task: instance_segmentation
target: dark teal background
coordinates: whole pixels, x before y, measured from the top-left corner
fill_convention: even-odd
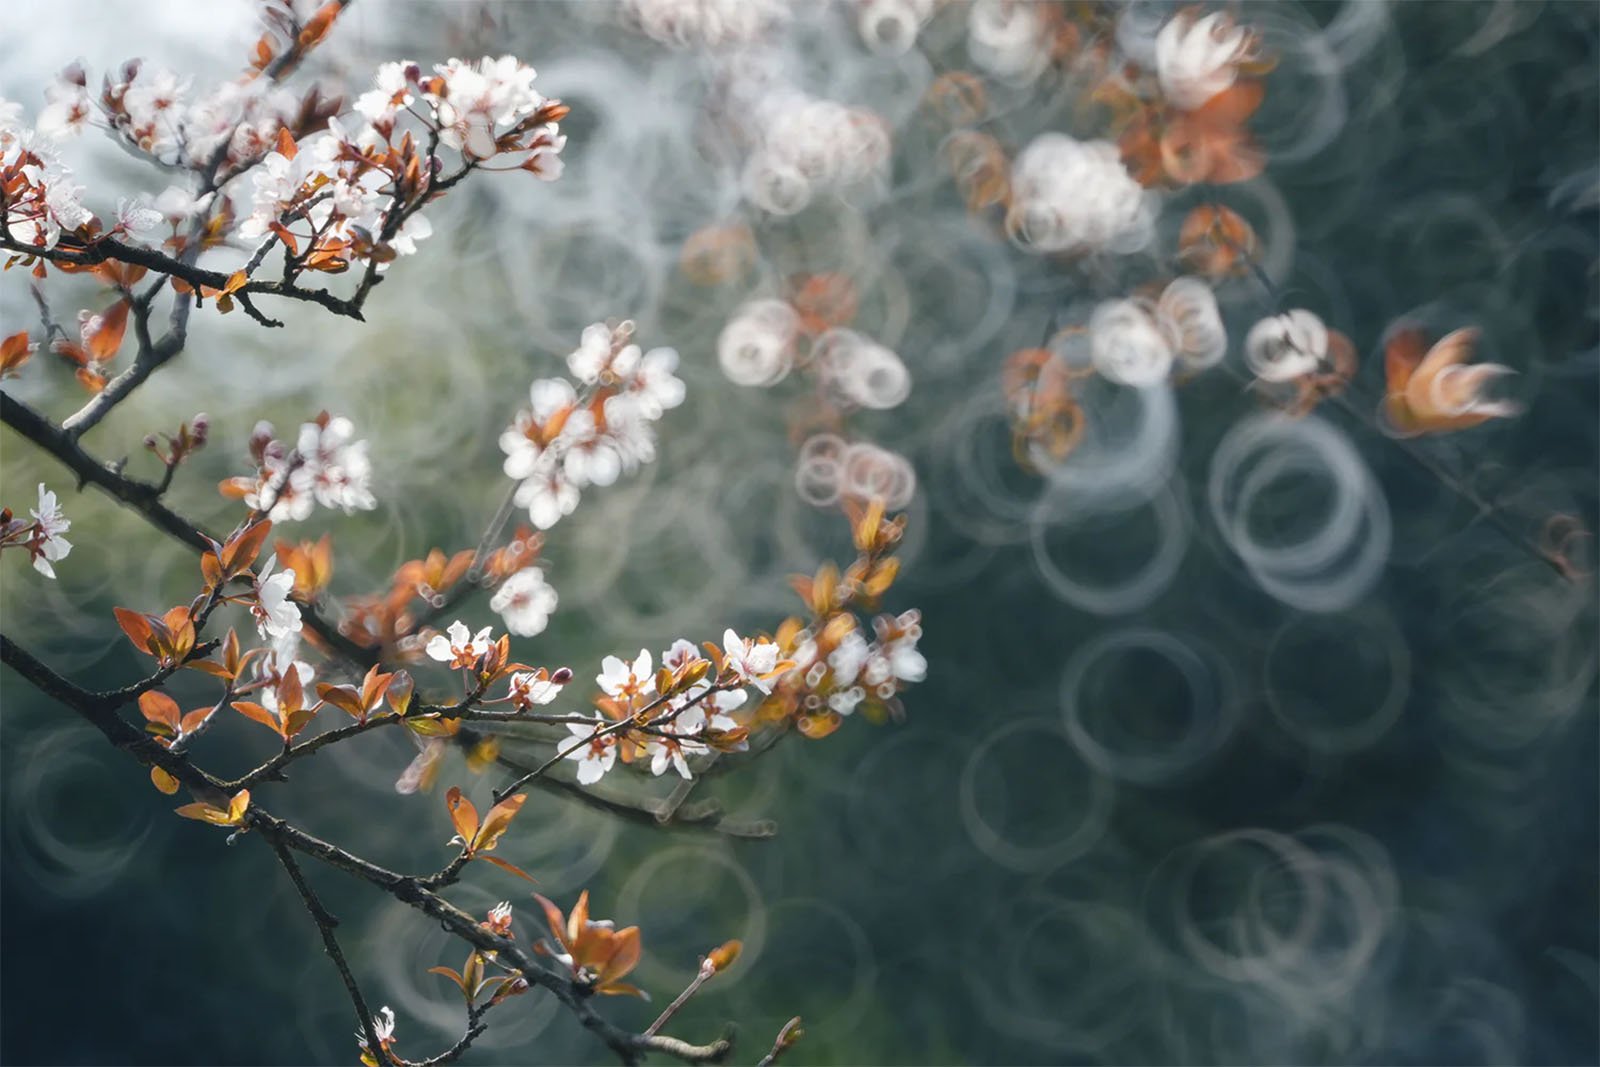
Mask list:
[[[891,192],[863,209],[827,206],[758,227],[766,275],[836,267],[887,280],[863,300],[862,329],[889,330],[893,290],[910,302],[895,346],[915,375],[909,403],[859,421],[859,433],[910,455],[921,479],[906,570],[890,606],[922,608],[929,670],[898,726],[852,721],[825,742],[786,741],[771,757],[710,788],[741,816],[777,819],[778,838],[749,844],[619,825],[541,793],[501,848],[566,906],[587,886],[596,914],[642,924],[648,957],[637,976],[661,1005],[679,990],[698,954],[735,935],[753,950],[684,1012],[673,1031],[700,1040],[737,1021],[740,1061],[754,1061],[789,1015],[804,1015],[808,1036],[786,1063],[1594,1063],[1598,1060],[1595,580],[1562,578],[1511,541],[1362,420],[1325,409],[1380,484],[1394,521],[1394,545],[1380,582],[1348,612],[1308,617],[1260,592],[1216,533],[1205,501],[1217,441],[1260,406],[1221,370],[1175,391],[1181,426],[1174,484],[1193,531],[1171,588],[1134,617],[1097,618],[1053,596],[1029,553],[1026,509],[1041,485],[1011,464],[1003,424],[978,415],[1008,352],[1037,342],[1055,315],[1155,272],[1138,257],[1104,273],[1027,256],[966,222],[916,101],[916,63],[868,57],[843,15],[811,18],[789,54],[814,88],[897,116]],[[728,179],[690,140],[708,67],[619,29],[598,5],[393,5],[341,28],[361,56],[518,53],[574,108],[562,183],[484,183],[442,205],[437,235],[375,295],[370,328],[299,323],[281,335],[207,324],[183,358],[198,377],[164,383],[86,440],[106,456],[136,451],[141,435],[204,406],[219,411],[212,448],[173,491],[179,508],[220,528],[230,513],[209,487],[241,466],[251,422],[264,414],[286,427],[326,406],[349,413],[372,442],[383,508],[351,520],[319,514],[305,532],[336,531],[340,592],[361,591],[431,545],[468,546],[501,491],[495,439],[536,375],[552,373],[587,321],[633,314],[645,343],[678,347],[691,398],[663,421],[659,469],[589,500],[549,541],[549,574],[563,601],[550,630],[517,654],[589,677],[604,653],[775,625],[788,609],[781,577],[846,548],[842,526],[794,501],[782,417],[802,387],[738,391],[716,372],[715,334],[747,289],[694,289],[670,266],[682,236],[721,216]],[[1389,4],[1331,86],[1291,53],[1271,76],[1258,127],[1269,150],[1297,143],[1335,91],[1346,103],[1331,141],[1308,158],[1268,164],[1294,225],[1295,256],[1276,306],[1309,306],[1353,339],[1363,361],[1350,398],[1366,414],[1382,392],[1381,335],[1400,316],[1483,327],[1482,358],[1514,366],[1525,416],[1411,446],[1531,533],[1557,512],[1597,526],[1597,215],[1600,17],[1594,4]],[[8,672],[0,676],[3,843],[0,847],[0,1059],[12,1064],[353,1062],[352,1015],[312,928],[263,845],[173,818],[142,773]],[[198,581],[191,557],[68,481],[8,431],[2,436],[5,502],[16,508],[41,477],[61,493],[76,547],[51,587],[8,554],[0,574],[4,630],[84,685],[111,688],[144,670],[110,627],[110,606],[166,607]],[[377,736],[307,763],[261,802],[383,864],[424,872],[449,858],[442,786],[493,787],[453,763],[433,796],[398,797],[387,787],[412,754],[404,738]],[[453,1041],[457,1007],[427,968],[465,955],[423,920],[334,873],[312,868],[373,1002],[396,1007],[402,1055],[422,1059]],[[1131,627],[1174,634],[1202,666],[1198,688],[1150,654],[1101,664],[1076,689],[1089,731],[1121,752],[1118,774],[1097,773],[1063,733],[1063,675],[1083,649]],[[602,1049],[548,1002],[532,997],[501,1009],[469,1063],[603,1062]],[[1132,572],[1152,550],[1144,524],[1093,523],[1049,545],[1086,580]],[[1017,90],[990,132],[1012,144],[1078,122],[1068,93]],[[534,903],[512,878],[484,870],[451,896],[474,911],[512,898],[521,938],[536,936]],[[241,720],[214,731],[196,754],[229,774],[267,753],[266,735]],[[1247,7],[1292,37],[1346,25],[1355,6]],[[1225,302],[1233,348],[1275,297],[1241,283]],[[59,418],[79,402],[60,366],[46,367],[27,395]],[[948,66],[961,64],[959,10],[928,26],[923,46]],[[1399,701],[1392,725],[1359,744],[1335,742],[1389,697]],[[1309,482],[1267,525],[1312,521],[1327,502]],[[1007,277],[1016,287],[998,330],[982,326]],[[607,1002],[618,1021],[643,1027],[650,1007]],[[1182,767],[1139,775],[1137,758],[1166,755]],[[209,691],[186,678],[186,709]]]

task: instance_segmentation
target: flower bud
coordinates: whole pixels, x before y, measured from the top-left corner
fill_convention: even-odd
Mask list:
[[[724,971],[734,963],[742,952],[742,942],[736,939],[724,943],[706,957],[706,963],[714,973]]]

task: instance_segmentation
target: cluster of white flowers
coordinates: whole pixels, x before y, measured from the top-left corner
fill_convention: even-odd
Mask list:
[[[243,498],[250,508],[270,506],[269,517],[273,522],[305,520],[316,505],[339,508],[347,514],[376,507],[376,501],[370,489],[371,465],[365,441],[353,441],[354,428],[351,419],[324,415],[302,425],[295,448],[290,451],[274,438],[271,423],[259,422],[252,436],[251,449],[258,463],[258,475]]]
[[[517,636],[534,636],[546,629],[550,616],[558,605],[557,592],[546,582],[542,568],[528,567],[516,572],[504,580],[490,600],[490,609],[500,614],[507,630]]]
[[[1262,320],[1247,333],[1244,348],[1244,356],[1247,366],[1261,380],[1275,383],[1291,381],[1314,371],[1329,358],[1330,332],[1321,318],[1306,309],[1294,309]]]
[[[811,97],[793,89],[765,95],[753,105],[750,127],[760,140],[746,162],[742,180],[746,198],[760,209],[776,215],[793,215],[808,206],[820,191],[849,189],[885,174],[890,154],[889,127],[871,111]]]
[[[713,679],[709,676],[668,699],[652,718],[651,732],[644,739],[644,754],[650,757],[651,774],[659,776],[670,766],[685,780],[691,777],[687,757],[709,753],[704,737],[708,731],[732,732],[740,727],[730,714],[749,700],[745,688],[715,689]],[[634,712],[647,705],[656,694],[653,658],[648,650],[642,650],[631,663],[614,656],[605,657],[596,682],[607,696]],[[592,724],[568,724],[573,735],[590,743],[572,746],[566,757],[577,762],[577,781],[587,786],[599,781],[615,764],[620,739],[614,730],[618,724],[597,714]],[[770,676],[777,667],[779,651],[773,641],[743,638],[730,628],[724,633],[724,665],[743,684],[770,693]],[[661,656],[661,666],[677,673],[706,658],[692,642],[679,638]],[[732,747],[742,750],[744,742]]]
[[[57,502],[56,494],[39,482],[37,507],[29,510],[33,521],[12,517],[10,510],[6,510],[0,528],[0,547],[12,548],[19,547],[27,551],[36,570],[47,578],[56,578],[52,564],[68,555],[72,546],[62,535],[70,528],[70,520],[66,519]]]
[[[889,511],[898,511],[908,506],[915,493],[917,481],[914,469],[904,456],[866,441],[848,442],[834,433],[820,433],[809,437],[799,450],[795,474],[796,489],[803,500],[815,507],[832,507],[845,497],[862,501],[881,500]]]
[[[655,457],[653,423],[684,400],[685,386],[675,375],[679,354],[669,347],[644,352],[632,342],[633,324],[627,321],[614,328],[597,322],[584,330],[579,348],[568,356],[568,366],[578,385],[563,378],[537,379],[530,388],[530,404],[500,436],[505,474],[519,482],[515,498],[517,506],[527,508],[531,522],[541,530],[550,528],[576,508],[581,488],[607,485]]]
[[[62,232],[74,231],[92,221],[95,216],[80,203],[84,188],[72,180],[72,172],[60,159],[52,139],[22,125],[20,105],[0,98],[0,187],[5,188],[4,221],[6,236],[15,241],[50,248],[56,244]]]
[[[791,17],[792,0],[625,0],[624,15],[645,34],[660,43],[676,48],[737,46],[756,40],[787,22]]]
[[[265,235],[274,224],[304,217],[322,236],[338,239],[381,232],[387,211],[393,210],[393,174],[373,164],[370,154],[392,144],[401,115],[418,115],[418,104],[427,112],[420,120],[446,146],[475,161],[498,157],[549,181],[563,173],[560,155],[566,140],[555,121],[535,122],[541,111],[555,104],[532,88],[536,71],[510,55],[471,63],[456,58],[435,66],[433,75],[426,75],[416,62],[405,60],[380,65],[373,88],[356,99],[355,110],[366,122],[349,129],[336,118],[329,119],[327,135],[308,138],[291,153],[269,152],[254,171],[250,213],[238,229],[241,236],[252,239]],[[416,242],[431,235],[433,227],[421,214],[411,214],[389,244],[398,255],[413,254]]]
[[[968,52],[976,66],[1000,79],[1019,84],[1031,84],[1049,65],[1051,54],[1044,17],[1037,5],[1006,0],[976,0],[968,9]]]
[[[192,79],[182,78],[166,68],[136,60],[124,64],[114,80],[108,78],[101,103],[88,92],[84,69],[76,63],[62,71],[45,92],[47,102],[37,121],[38,132],[51,137],[75,136],[91,125],[104,125],[119,132],[141,150],[167,163],[196,165],[208,162],[225,143],[231,157],[238,159],[256,158],[270,145],[279,128],[297,114],[302,102],[294,92],[268,79],[229,80],[191,99]]]
[[[418,64],[409,60],[381,65],[377,73],[376,88],[360,96],[355,108],[379,128],[391,127],[399,111],[408,107],[418,98],[428,107],[442,143],[480,161],[502,153],[501,138],[515,131],[518,135],[515,145],[503,146],[512,151],[532,151],[544,157],[544,165],[535,172],[552,181],[562,173],[559,153],[566,143],[555,122],[541,123],[535,131],[521,129],[526,121],[552,102],[533,88],[536,71],[509,54],[496,59],[486,57],[473,64],[456,58],[435,66],[433,77],[424,77]]]
[[[1191,371],[1216,365],[1226,353],[1227,337],[1214,294],[1208,285],[1198,279],[1184,276],[1169,284],[1157,300],[1129,299],[1104,302],[1095,309],[1089,325],[1091,354],[1095,369],[1110,382],[1144,388],[1166,381],[1176,363]]]
[[[1036,138],[1015,158],[1011,176],[1012,200],[1006,223],[1015,240],[1026,249],[1048,253],[1133,252],[1145,246],[1152,237],[1155,214],[1153,198],[1128,174],[1116,145],[1106,141],[1081,142],[1063,133],[1045,133]]]
[[[916,647],[922,633],[919,613],[913,609],[893,618],[885,616],[874,621],[876,639],[870,642],[857,630],[846,634],[825,657],[809,634],[802,634],[794,655],[794,671],[802,674],[808,688],[814,691],[807,699],[840,715],[850,715],[869,695],[883,701],[892,700],[906,685],[921,682],[926,676],[926,660]]]
[[[1155,70],[1163,95],[1174,106],[1183,110],[1194,110],[1233,85],[1237,77],[1239,64],[1253,49],[1253,35],[1245,28],[1236,24],[1230,15],[1218,12],[1199,17],[1191,10],[1176,13],[1157,33],[1154,45]]]

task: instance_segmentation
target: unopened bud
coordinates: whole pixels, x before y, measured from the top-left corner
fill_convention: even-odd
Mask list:
[[[568,667],[563,666],[555,670],[550,677],[550,681],[556,684],[564,685],[570,682],[574,676],[573,671]]]
[[[143,440],[143,445],[148,451],[157,452],[159,443],[155,434],[147,434]]]
[[[250,454],[258,466],[263,464],[269,447],[275,443],[273,439],[273,427],[271,423],[264,420],[256,424],[249,439],[249,450]]]
[[[705,965],[710,967],[714,973],[724,971],[734,963],[742,952],[742,942],[735,939],[724,943],[706,957]]]
[[[202,412],[195,415],[191,421],[191,434],[194,447],[202,447],[208,439],[209,431],[209,418],[207,414]]]

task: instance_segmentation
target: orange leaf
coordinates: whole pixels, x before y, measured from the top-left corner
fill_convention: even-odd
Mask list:
[[[317,683],[316,690],[321,699],[345,712],[354,718],[361,719],[365,710],[360,694],[351,686],[341,686],[328,683]]]
[[[557,905],[547,898],[537,893],[532,894],[544,910],[548,926],[564,953],[570,955],[572,950],[567,938],[565,918]]]
[[[185,668],[196,670],[225,681],[232,681],[237,674],[224,665],[210,660],[190,660],[184,664]]]
[[[469,851],[473,846],[479,829],[479,818],[477,810],[470,800],[464,797],[459,787],[451,787],[446,794],[446,803],[453,825]]]
[[[315,46],[326,37],[343,6],[338,0],[332,0],[320,8],[305,25],[298,37],[297,44],[302,49],[309,49]]]
[[[197,802],[182,806],[175,810],[176,814],[186,818],[217,824],[219,816],[225,819],[226,813],[207,804]]]
[[[602,987],[596,987],[593,992],[600,995],[625,995],[634,996],[644,999],[648,999],[644,991],[628,983],[616,982],[611,982]]]
[[[276,151],[288,159],[294,159],[297,153],[297,145],[287,127],[280,127],[276,139]]]
[[[613,938],[613,952],[600,969],[596,981],[596,989],[612,984],[618,979],[631,972],[638,964],[642,951],[639,926],[632,926],[616,932]]]
[[[427,970],[427,973],[437,974],[449,978],[465,993],[467,992],[466,984],[461,975],[452,968],[445,966],[435,966]]]
[[[493,864],[512,874],[537,884],[537,880],[518,867],[496,856],[481,855],[474,858]]]
[[[175,701],[164,693],[152,690],[141,694],[138,699],[138,706],[144,717],[152,723],[164,725],[174,733],[181,729],[181,712]]]
[[[234,709],[247,717],[264,725],[283,737],[282,726],[269,710],[257,703],[248,701],[234,701],[231,705]]]
[[[0,377],[7,376],[16,373],[32,356],[34,349],[29,343],[29,332],[23,331],[0,340]]]
[[[1192,119],[1213,126],[1236,127],[1242,124],[1259,109],[1264,99],[1264,86],[1262,82],[1241,80],[1213,97],[1199,108],[1189,114]]]
[[[201,562],[202,568],[202,574],[208,589],[218,587],[227,577],[223,574],[220,562],[216,554],[208,550],[202,556]]]
[[[232,576],[237,574],[255,561],[272,527],[271,520],[264,520],[254,524],[231,539],[224,547],[221,556],[221,563],[227,575]]]
[[[410,704],[414,691],[414,683],[408,672],[403,669],[394,673],[387,687],[385,695],[396,714],[404,716],[409,709]]]
[[[102,316],[99,327],[93,335],[87,339],[87,352],[92,362],[103,363],[110,361],[120,348],[126,329],[130,305],[128,300],[124,299],[115,303]]]
[[[257,482],[253,479],[240,477],[235,477],[224,480],[218,484],[218,492],[226,498],[236,500],[242,499],[255,490]]]
[[[178,789],[180,784],[177,779],[159,766],[152,766],[150,773],[152,783],[162,794],[173,795]]]
[[[283,726],[283,735],[286,740],[294,737],[310,723],[319,709],[320,705],[316,707],[301,708],[291,712],[286,716]]]
[[[114,607],[113,612],[120,626],[137,649],[148,653],[152,633],[148,618],[143,615],[121,607]]]
[[[472,845],[474,850],[490,851],[494,849],[499,839],[507,830],[511,821],[520,810],[527,798],[527,793],[510,796],[494,806],[485,816]]]

